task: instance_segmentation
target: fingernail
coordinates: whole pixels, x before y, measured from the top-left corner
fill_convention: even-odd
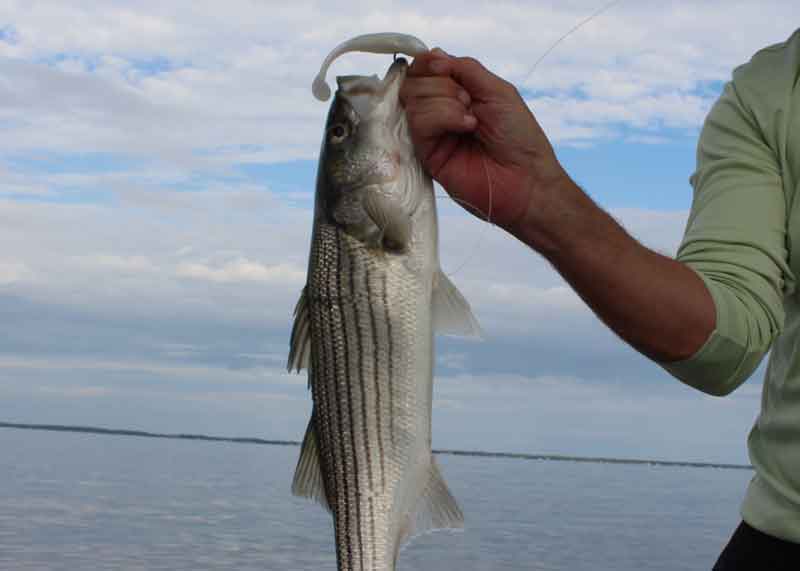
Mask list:
[[[472,128],[476,126],[478,122],[476,117],[474,115],[468,114],[464,116],[464,125],[469,128]]]
[[[458,93],[457,98],[462,102],[465,107],[469,106],[471,102],[471,98],[468,92],[464,91],[465,90],[460,90]]]
[[[445,60],[434,60],[429,63],[430,70],[434,73],[443,73],[447,72],[448,68],[448,62]]]
[[[431,51],[431,53],[439,57],[449,57],[449,54],[442,49],[438,47],[434,47]]]

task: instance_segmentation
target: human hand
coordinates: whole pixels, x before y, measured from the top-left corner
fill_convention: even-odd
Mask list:
[[[441,184],[450,195],[475,214],[496,224],[514,233],[517,226],[542,193],[554,190],[568,177],[558,162],[551,146],[538,123],[513,85],[493,74],[472,58],[453,57],[438,49],[416,57],[409,69],[400,92],[400,98],[405,107],[411,136],[418,157],[431,176]]]

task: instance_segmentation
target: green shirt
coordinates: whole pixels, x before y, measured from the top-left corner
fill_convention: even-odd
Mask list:
[[[800,199],[800,136],[800,29],[785,42],[759,51],[748,64],[738,67],[705,121],[698,145],[696,171],[691,178],[695,196],[678,259],[699,273],[714,300],[717,314],[716,329],[698,353],[686,361],[661,364],[665,369],[687,384],[713,395],[726,395],[746,380],[771,348],[764,385],[761,411],[749,438],[749,453],[756,472],[742,507],[742,518],[752,526],[773,536],[800,543],[800,295],[796,276],[800,276]]]

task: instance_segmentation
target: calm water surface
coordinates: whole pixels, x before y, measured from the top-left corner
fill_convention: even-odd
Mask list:
[[[0,438],[0,569],[31,570],[208,570],[212,569],[335,570],[333,535],[328,514],[313,503],[291,497],[288,489],[298,453],[298,448],[13,430],[3,429]],[[752,472],[735,470],[637,466],[456,457],[439,457],[446,479],[465,512],[468,527],[462,532],[436,532],[415,539],[401,554],[398,571],[526,569],[576,571],[709,570],[738,520],[738,506]]]

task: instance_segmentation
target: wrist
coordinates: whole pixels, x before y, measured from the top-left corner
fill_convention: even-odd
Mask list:
[[[591,199],[579,188],[563,169],[559,168],[559,173],[547,180],[534,180],[529,183],[527,192],[528,200],[522,214],[507,230],[516,237],[550,260],[557,256],[562,252],[571,248],[579,241],[583,230],[586,230],[586,224],[583,220],[586,216],[588,206],[592,205]]]

